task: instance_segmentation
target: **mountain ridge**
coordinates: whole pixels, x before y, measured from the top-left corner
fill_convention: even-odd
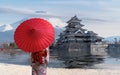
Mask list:
[[[11,24],[8,25],[12,27],[12,28],[5,31],[4,31],[6,27],[6,25],[4,25],[0,26],[0,42],[7,42],[5,41],[10,42],[14,42],[14,36],[13,38],[14,34],[15,29],[19,26],[17,25],[21,25],[19,24],[26,20],[29,18],[25,18],[21,20]],[[64,30],[59,27],[55,25],[53,25],[55,30],[55,38],[58,38],[58,36],[60,33],[61,32]]]
[[[23,22],[23,21],[28,19],[29,18],[25,18],[23,19],[18,21],[11,24],[4,25],[0,26],[0,42],[5,42],[6,41],[10,42],[14,42],[14,39],[13,38],[15,29],[17,28],[19,24]],[[56,25],[59,24],[61,25],[60,21],[58,19],[59,23],[56,24],[57,23],[53,24],[55,23],[52,23],[54,27],[55,31],[55,39],[59,38],[59,36],[58,36],[63,30],[64,32],[64,28],[59,26],[60,25]],[[120,40],[120,36],[109,36],[111,37],[107,37],[102,40],[105,41],[114,42],[116,37],[117,40]],[[7,28],[5,31],[5,27],[6,29],[8,25],[8,27],[12,27],[11,28],[7,30]],[[62,23],[65,24],[65,23],[66,22]],[[53,18],[53,20],[54,20],[54,19]],[[61,22],[62,22],[62,21],[61,20]]]

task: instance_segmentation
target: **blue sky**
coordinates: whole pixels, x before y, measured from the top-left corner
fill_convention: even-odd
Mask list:
[[[76,14],[79,18],[83,20],[82,23],[83,24],[86,26],[82,28],[84,28],[90,30],[92,30],[97,33],[101,36],[107,37],[108,36],[119,36],[120,34],[120,4],[120,0],[0,0],[0,25],[7,24],[11,24],[24,18],[29,17],[41,17],[45,18],[47,17],[41,16],[42,15],[50,15],[47,18],[53,18],[58,20],[58,19],[62,20],[63,23],[67,21]],[[42,13],[36,13],[36,11],[40,11]],[[53,15],[55,15],[58,17],[53,17]]]

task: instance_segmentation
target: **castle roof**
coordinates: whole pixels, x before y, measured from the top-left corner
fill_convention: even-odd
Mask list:
[[[78,17],[76,15],[70,19],[67,23],[75,22],[79,22],[83,20],[78,19]]]

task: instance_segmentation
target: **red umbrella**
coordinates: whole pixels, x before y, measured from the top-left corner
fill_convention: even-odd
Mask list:
[[[27,20],[20,24],[17,28],[14,34],[14,38],[15,42],[16,43],[18,47],[27,52],[35,52],[40,51],[48,47],[49,46],[50,46],[54,39],[54,29],[52,25],[50,23],[43,19],[39,18],[33,18],[28,20]]]

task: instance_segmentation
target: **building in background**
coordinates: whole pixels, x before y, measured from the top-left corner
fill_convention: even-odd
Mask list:
[[[54,53],[58,55],[58,58],[64,61],[65,61],[65,65],[67,65],[69,67],[81,67],[87,65],[92,65],[96,63],[99,63],[103,61],[104,55],[106,55],[106,53],[105,49],[107,46],[102,43],[102,40],[103,38],[99,36],[95,33],[92,31],[86,31],[88,30],[81,28],[85,25],[81,24],[81,20],[77,18],[79,17],[75,16],[73,17],[67,22],[68,24],[65,31],[59,35],[60,37],[57,41],[56,45],[53,48]]]

